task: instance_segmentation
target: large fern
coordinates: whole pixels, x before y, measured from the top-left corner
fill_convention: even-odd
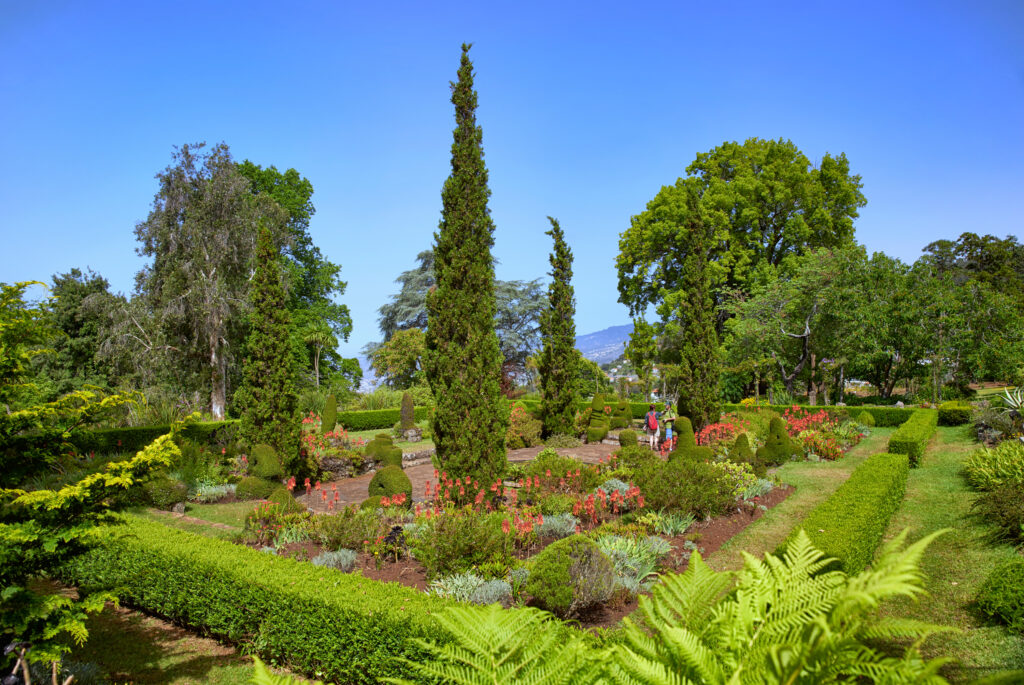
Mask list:
[[[608,673],[612,681],[625,684],[698,683],[759,683],[814,684],[834,682],[860,674],[876,682],[945,683],[936,673],[943,661],[922,662],[913,646],[902,660],[880,655],[865,644],[869,638],[911,638],[919,640],[943,628],[913,621],[877,619],[872,614],[882,600],[898,595],[913,596],[921,592],[919,561],[924,548],[939,532],[929,536],[902,551],[905,532],[888,544],[874,568],[851,578],[839,571],[821,572],[828,562],[802,531],[781,559],[767,554],[763,561],[745,554],[745,567],[737,574],[735,589],[724,598],[719,598],[729,579],[727,574],[713,572],[695,553],[685,574],[666,577],[650,598],[640,598],[641,624],[625,619],[624,643],[611,649],[614,657]]]
[[[459,685],[538,684],[550,685],[599,682],[598,651],[588,647],[583,638],[552,619],[549,614],[533,608],[506,610],[495,604],[485,607],[453,607],[436,616],[438,623],[451,636],[452,641],[441,645],[425,640],[417,640],[420,647],[430,655],[430,661],[416,662],[402,659],[406,666],[429,682],[437,681]],[[388,678],[385,682],[407,684],[412,681]]]

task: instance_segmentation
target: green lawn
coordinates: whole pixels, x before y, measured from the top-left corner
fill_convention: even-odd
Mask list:
[[[156,521],[166,526],[209,537],[231,540],[237,537],[241,529],[233,530],[227,530],[202,523],[198,523],[182,519],[174,515],[146,510],[138,510],[133,513],[141,517]]]
[[[905,528],[910,528],[909,539],[916,540],[935,530],[946,528],[952,529],[930,545],[923,559],[928,595],[917,601],[902,599],[883,607],[887,615],[916,619],[956,627],[960,633],[933,636],[924,646],[924,655],[928,657],[947,656],[956,658],[960,664],[947,667],[943,675],[956,682],[966,682],[998,670],[1024,668],[1024,637],[1010,633],[1002,627],[988,624],[972,607],[978,588],[995,565],[1016,553],[1009,545],[991,543],[986,537],[991,528],[970,510],[975,495],[959,474],[962,461],[977,445],[964,427],[940,427],[919,468],[911,470],[904,502],[891,523],[885,537],[889,539]]]
[[[811,510],[835,491],[868,456],[885,451],[892,428],[875,428],[870,435],[853,448],[840,460],[832,462],[790,462],[779,468],[777,474],[782,481],[795,487],[795,491],[783,502],[768,511],[765,515],[728,541],[707,559],[708,565],[717,570],[735,570],[741,568],[743,563],[740,552],[744,551],[761,558],[765,552],[771,552],[787,537],[790,532]]]
[[[240,501],[236,502],[208,504],[190,503],[186,504],[186,515],[191,517],[224,524],[234,527],[240,530],[244,527],[246,517],[253,509],[256,503],[252,501]]]
[[[394,440],[394,445],[401,448],[405,452],[418,452],[433,449],[435,446],[432,440],[425,439],[414,443],[403,440]],[[391,429],[373,429],[375,430],[351,431],[347,434],[351,440],[362,439],[367,442],[373,439],[377,434],[384,433],[392,435]],[[419,421],[416,425],[421,428],[427,429],[430,423],[426,421]]]

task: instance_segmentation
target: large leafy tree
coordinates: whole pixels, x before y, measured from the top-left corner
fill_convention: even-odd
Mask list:
[[[422,371],[422,357],[425,351],[426,339],[424,332],[417,327],[398,331],[387,341],[377,346],[372,355],[371,364],[376,374],[388,385],[397,389],[407,389],[425,382]]]
[[[314,244],[309,232],[310,221],[315,213],[312,183],[293,168],[282,172],[273,166],[265,168],[247,160],[237,165],[238,172],[249,180],[252,194],[272,199],[288,214],[285,228],[287,239],[282,246],[280,260],[284,270],[288,309],[291,315],[291,332],[292,352],[298,367],[304,370],[303,376],[310,377],[319,385],[321,360],[326,360],[328,368],[337,374],[346,364],[334,351],[336,344],[326,345],[324,336],[308,337],[307,332],[326,323],[335,339],[347,340],[352,328],[351,314],[347,306],[336,302],[335,298],[344,294],[347,284],[340,279],[341,266],[324,258],[319,248]]]
[[[699,155],[686,171],[690,175],[662,188],[641,213],[631,218],[630,227],[622,234],[617,262],[620,300],[637,316],[654,304],[665,321],[670,318],[671,305],[665,307],[666,297],[681,290],[693,216],[702,218],[701,230],[711,230],[707,266],[716,306],[726,290],[744,289],[764,278],[764,272],[789,271],[797,257],[813,249],[839,247],[853,243],[854,221],[865,202],[859,176],[850,173],[846,155],[827,155],[815,166],[791,141],[750,139],[743,143],[729,142]]]
[[[542,313],[540,323],[543,345],[538,366],[541,380],[541,412],[545,436],[574,433],[575,414],[577,409],[576,381],[578,353],[575,347],[575,301],[572,283],[572,270],[573,256],[557,220],[548,216],[552,228],[545,233],[553,238],[553,250],[549,258],[552,280],[548,288],[548,308]]]
[[[241,438],[250,445],[265,444],[273,446],[281,456],[284,464],[291,473],[296,473],[295,460],[298,451],[299,427],[297,404],[288,356],[288,336],[290,328],[290,317],[285,305],[286,298],[277,254],[269,229],[260,227],[256,255],[256,267],[250,290],[250,300],[252,305],[251,328],[247,343],[247,354],[243,364],[243,381],[235,398],[241,413]]]
[[[239,173],[226,144],[220,143],[205,151],[203,144],[185,145],[175,151],[172,164],[156,176],[160,185],[149,216],[134,229],[140,244],[137,252],[153,260],[136,275],[136,290],[155,319],[154,348],[173,354],[180,377],[190,375],[195,385],[209,388],[210,410],[215,418],[223,418],[226,410],[229,364],[233,351],[240,348],[245,334],[244,318],[258,223],[265,222],[279,247],[285,240],[285,213],[276,202],[263,194],[252,195],[250,181]]]
[[[31,490],[24,485],[33,477],[60,467],[73,430],[107,417],[133,399],[128,396],[101,397],[94,392],[80,390],[48,403],[17,407],[13,402],[31,382],[30,366],[39,344],[53,334],[45,306],[27,304],[24,295],[29,283],[0,284],[0,400],[7,410],[0,412],[0,645],[16,640],[32,643],[31,660],[56,661],[69,650],[69,637],[80,644],[87,638],[85,614],[101,610],[112,595],[97,594],[78,600],[38,580],[54,577],[57,571],[95,543],[97,527],[112,520],[117,495],[144,478],[155,468],[168,465],[179,452],[170,435],[162,436],[132,458],[109,464],[104,470],[55,490]],[[0,666],[10,657],[1,654]]]
[[[95,272],[73,268],[69,272],[53,275],[52,296],[46,305],[55,334],[47,343],[50,352],[37,357],[40,374],[51,386],[52,398],[88,386],[107,388],[114,386],[117,380],[111,364],[98,354],[103,334],[112,310],[123,305],[123,298],[110,294],[108,281]]]
[[[504,441],[509,420],[508,411],[500,391],[502,357],[495,329],[494,269],[491,254],[494,227],[487,204],[490,193],[483,156],[481,128],[476,123],[477,95],[473,88],[473,70],[468,45],[463,45],[457,83],[452,83],[452,100],[457,124],[453,136],[450,174],[442,189],[442,217],[434,242],[436,288],[427,295],[428,321],[424,370],[437,403],[432,425],[438,460],[451,473],[476,476],[481,482],[491,482],[505,471],[506,462]]]

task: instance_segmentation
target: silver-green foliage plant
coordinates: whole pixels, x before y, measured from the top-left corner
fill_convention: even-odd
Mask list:
[[[494,579],[485,582],[480,585],[470,594],[469,601],[475,604],[486,605],[498,603],[503,605],[510,601],[512,597],[512,585],[507,581],[498,579]]]
[[[576,533],[579,520],[570,513],[548,515],[543,518],[543,523],[536,527],[535,529],[539,537],[549,537],[559,539],[567,537]]]
[[[327,551],[323,552],[311,560],[313,565],[333,568],[345,572],[351,571],[355,564],[357,555],[355,551],[346,549],[340,549],[336,551]]]
[[[915,598],[922,593],[921,557],[928,544],[944,531],[936,532],[904,549],[906,531],[887,544],[872,568],[851,577],[840,571],[823,571],[829,562],[802,531],[781,558],[769,554],[761,561],[745,553],[745,567],[737,573],[712,571],[695,552],[686,573],[666,576],[649,597],[641,597],[638,622],[625,618],[620,640],[605,648],[597,648],[585,634],[572,633],[534,609],[504,611],[494,605],[483,609],[451,608],[437,617],[449,638],[445,645],[419,639],[418,644],[432,658],[414,663],[403,659],[404,665],[425,679],[457,684],[532,683],[615,683],[619,685],[738,685],[746,683],[812,685],[862,680],[879,683],[947,683],[937,672],[945,659],[923,660],[916,649],[929,634],[953,629],[905,619],[878,618],[876,610],[883,601],[900,596]],[[871,644],[895,639],[911,640],[901,657],[878,651]]]
[[[659,537],[654,536],[638,539],[622,536],[608,535],[596,539],[597,547],[607,555],[612,562],[616,572],[618,585],[635,594],[650,588],[657,576],[657,570],[660,560],[671,551],[671,544]]]
[[[439,578],[431,582],[428,589],[429,593],[436,596],[449,598],[459,601],[468,602],[475,591],[485,583],[485,579],[469,570],[468,572],[453,574]]]

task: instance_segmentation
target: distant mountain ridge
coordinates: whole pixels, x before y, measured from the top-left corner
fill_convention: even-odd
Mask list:
[[[584,357],[599,364],[603,364],[613,361],[623,354],[625,345],[628,341],[633,329],[633,324],[614,326],[593,333],[577,336],[576,341],[576,347]]]

